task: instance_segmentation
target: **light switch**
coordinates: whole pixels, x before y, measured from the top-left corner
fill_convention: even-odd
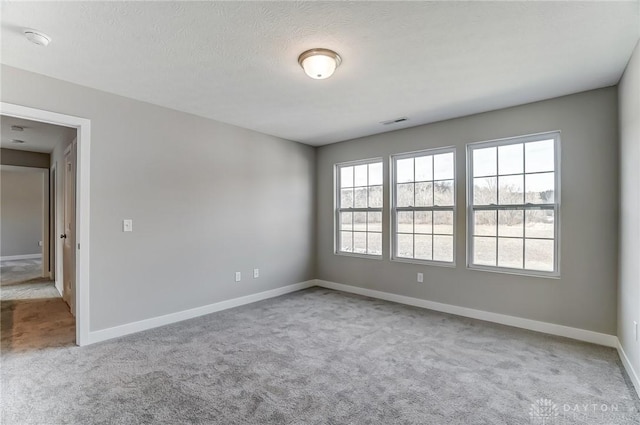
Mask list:
[[[132,219],[124,219],[123,222],[123,232],[132,232],[133,230],[133,223]]]

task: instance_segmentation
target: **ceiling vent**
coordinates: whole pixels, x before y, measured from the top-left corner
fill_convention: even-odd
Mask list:
[[[406,117],[402,117],[398,118],[381,122],[382,125],[389,125],[401,123],[406,121],[409,119]]]

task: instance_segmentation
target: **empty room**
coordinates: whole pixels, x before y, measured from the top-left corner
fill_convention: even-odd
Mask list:
[[[1,2],[0,7],[1,233],[0,423],[9,424],[640,424],[640,0],[620,1],[421,1]],[[40,144],[38,128],[64,135]]]

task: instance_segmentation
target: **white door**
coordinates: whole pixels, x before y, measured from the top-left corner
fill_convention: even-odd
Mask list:
[[[75,235],[75,193],[76,145],[74,143],[65,155],[64,161],[63,214],[64,219],[63,228],[64,233],[60,236],[63,240],[63,298],[70,308],[71,313],[75,316]]]

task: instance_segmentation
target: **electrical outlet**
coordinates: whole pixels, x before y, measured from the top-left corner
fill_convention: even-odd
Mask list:
[[[634,326],[634,335],[635,341],[638,341],[638,322],[636,321],[633,322]]]
[[[253,271],[253,277],[255,278],[259,278],[259,269],[257,268],[256,267]]]
[[[241,272],[235,272],[235,280],[236,282],[240,282],[241,280]]]
[[[417,273],[417,282],[419,283],[423,283],[424,281],[423,273]]]

